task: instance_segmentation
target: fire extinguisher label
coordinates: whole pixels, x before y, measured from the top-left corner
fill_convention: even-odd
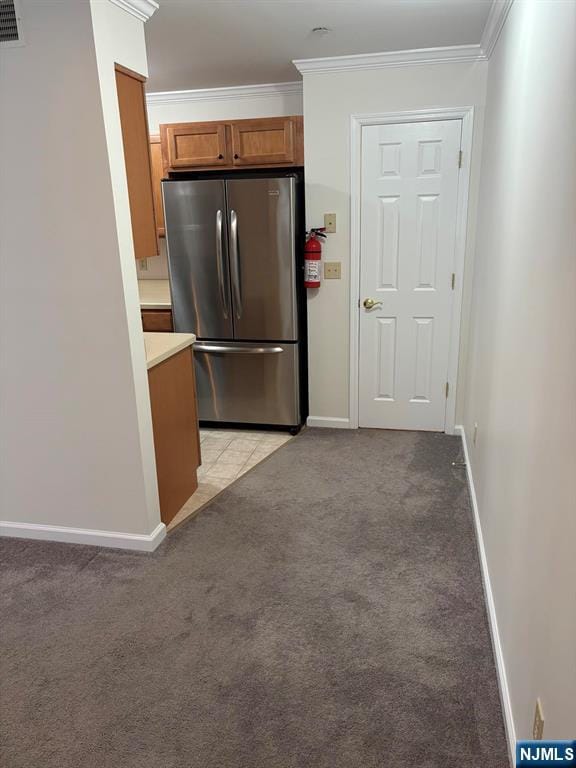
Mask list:
[[[315,281],[319,280],[320,272],[320,261],[306,260],[305,263],[305,281]]]

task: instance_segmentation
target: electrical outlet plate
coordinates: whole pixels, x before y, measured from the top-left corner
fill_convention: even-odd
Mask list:
[[[325,213],[324,216],[324,227],[326,233],[336,233],[336,213]]]
[[[544,718],[542,709],[542,705],[539,697],[536,701],[536,703],[533,726],[533,740],[540,740],[543,738],[544,722]]]
[[[148,269],[147,259],[145,258],[139,260],[139,266],[141,271],[147,271]]]
[[[341,262],[324,262],[324,279],[341,279]]]

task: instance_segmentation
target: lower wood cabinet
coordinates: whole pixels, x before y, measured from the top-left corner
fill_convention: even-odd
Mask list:
[[[189,347],[149,369],[148,373],[161,518],[162,522],[168,524],[198,487],[197,469],[200,464],[200,450],[192,348]]]
[[[141,310],[143,330],[153,332],[173,332],[173,326],[172,313],[170,309],[162,309],[160,310]]]

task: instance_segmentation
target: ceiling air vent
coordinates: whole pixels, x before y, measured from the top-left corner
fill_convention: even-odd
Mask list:
[[[17,0],[0,0],[0,44],[5,45],[21,45],[23,42],[21,32],[21,21],[18,7]]]

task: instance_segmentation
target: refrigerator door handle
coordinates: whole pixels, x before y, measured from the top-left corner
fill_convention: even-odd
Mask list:
[[[236,211],[230,210],[230,228],[231,270],[232,284],[234,292],[234,301],[237,320],[241,318],[243,310],[242,303],[242,297],[240,277],[239,249],[238,246],[238,223]]]
[[[208,344],[195,342],[193,346],[194,350],[200,352],[228,353],[239,354],[278,354],[284,351],[282,347],[236,347]]]
[[[223,258],[223,233],[222,229],[223,217],[222,210],[218,209],[216,215],[216,241],[217,269],[218,281],[220,294],[223,310],[224,318],[228,320],[229,314],[229,308],[227,292],[226,292],[224,279],[225,269]]]

